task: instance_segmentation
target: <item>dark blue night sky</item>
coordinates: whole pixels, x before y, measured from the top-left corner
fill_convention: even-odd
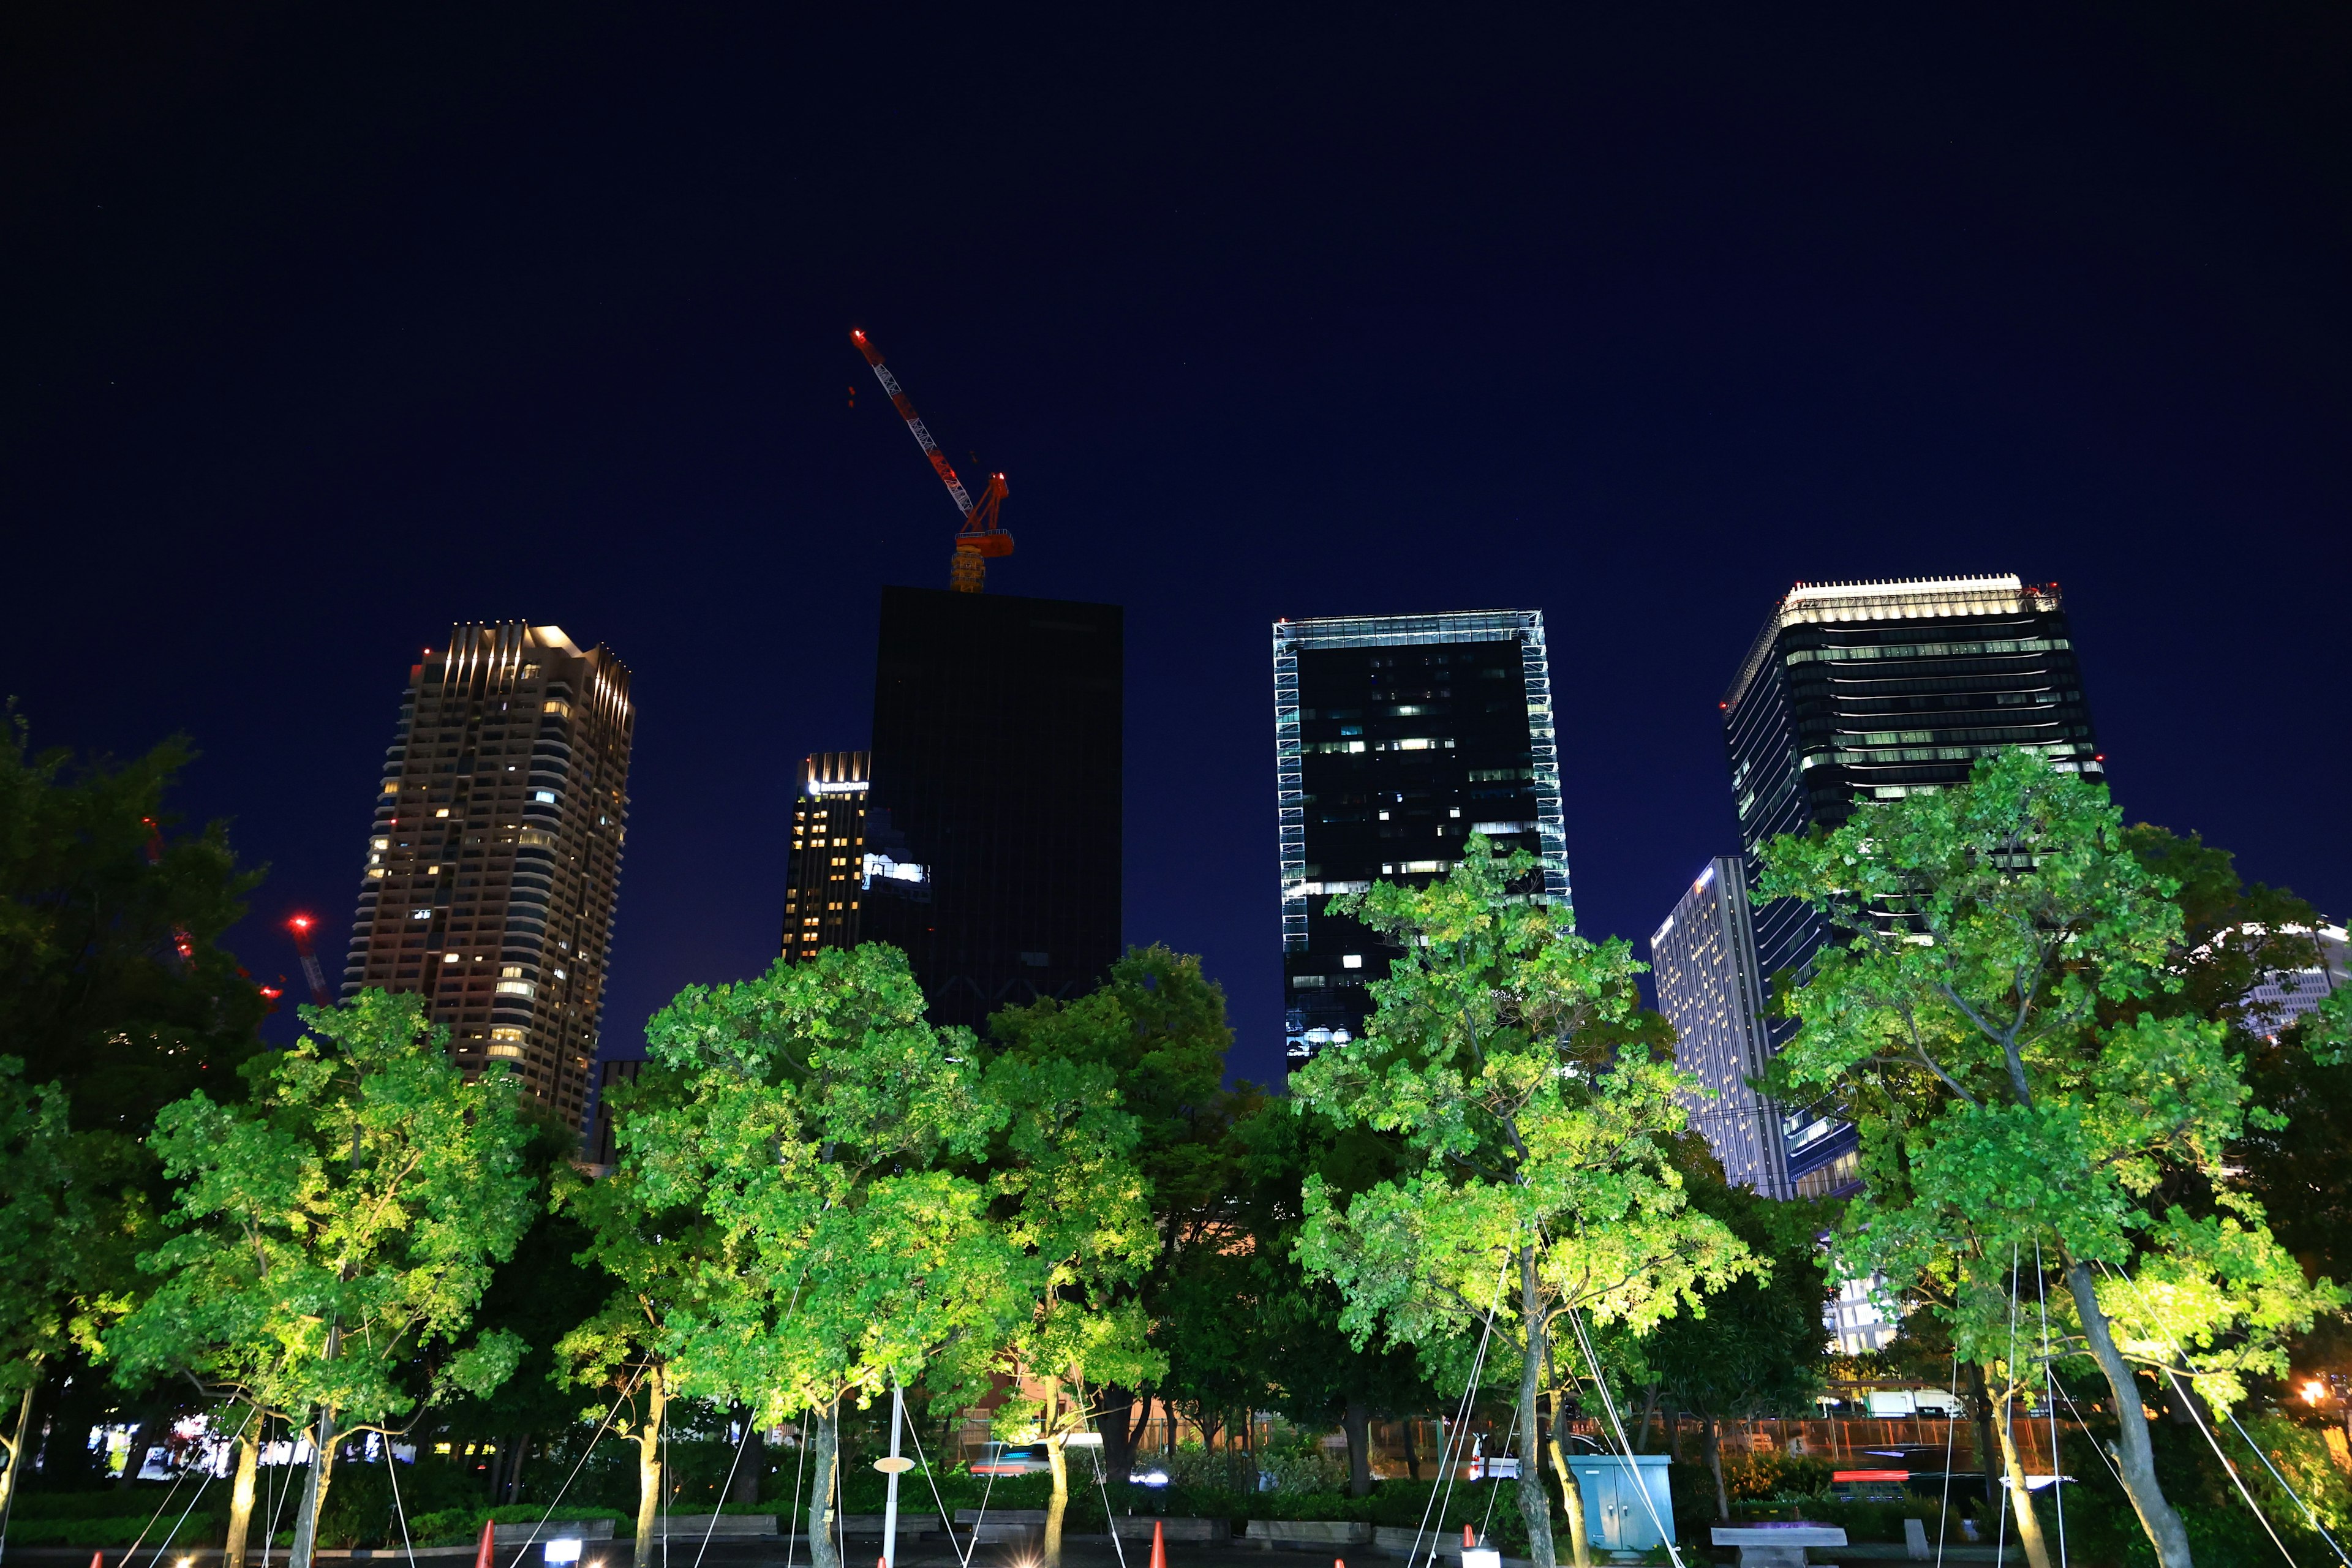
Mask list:
[[[7,546],[0,677],[43,743],[130,752],[184,729],[204,752],[182,804],[274,868],[235,944],[257,973],[298,973],[275,921],[313,907],[338,954],[406,664],[459,617],[551,621],[631,663],[641,716],[604,1048],[637,1055],[643,1019],[680,984],[752,973],[774,951],[797,758],[866,743],[879,585],[943,585],[955,512],[845,337],[869,329],[955,460],[1005,469],[1019,552],[991,572],[1004,592],[1119,602],[1129,612],[1127,937],[1200,952],[1234,999],[1241,1075],[1280,1071],[1269,625],[1275,616],[1537,605],[1549,619],[1572,879],[1586,929],[1643,938],[1707,857],[1736,846],[1715,705],[1770,602],[1793,581],[2005,571],[2063,583],[2115,789],[2132,816],[2203,831],[2253,875],[2352,913],[2347,626],[2352,333],[2352,23],[2320,7],[1623,7],[1609,21],[1527,10],[1091,8],[1029,21],[892,8],[802,25],[817,7],[28,8],[0,51],[0,502]]]

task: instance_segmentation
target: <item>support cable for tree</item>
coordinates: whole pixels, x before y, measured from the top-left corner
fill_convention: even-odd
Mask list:
[[[800,1451],[793,1502],[793,1517],[788,1520],[786,1568],[792,1568],[798,1531],[806,1528],[806,1514],[802,1500],[806,1475],[806,1462],[810,1434],[804,1426],[801,1442],[797,1446]]]
[[[2054,1365],[2046,1302],[2046,1288],[2042,1244],[2037,1234],[2037,1303],[2042,1323],[2045,1383],[2045,1400],[2049,1408],[2050,1447],[2053,1474],[2052,1487],[2057,1524],[2059,1568],[2066,1568],[2067,1553],[2063,1488],[2065,1483],[2056,1412]]]
[[[1482,1542],[1486,1538],[1494,1509],[1499,1496],[1499,1486],[1490,1487],[1490,1498],[1488,1509],[1480,1527],[1479,1535]],[[1516,1438],[1519,1415],[1515,1401],[1512,1421],[1503,1445],[1506,1454]],[[1531,1435],[1530,1443],[1531,1451],[1537,1447]],[[1537,1473],[1539,1480],[1539,1466]]]
[[[159,1563],[163,1552],[168,1550],[174,1537],[214,1478],[207,1467],[205,1476],[188,1507],[178,1519],[157,1549],[155,1555],[151,1563]],[[137,1551],[163,1510],[168,1509],[170,1502],[184,1479],[184,1473],[175,1478],[173,1485],[156,1511],[140,1535],[124,1553],[122,1560],[125,1568],[131,1563]],[[143,1462],[143,1455],[126,1457],[126,1470],[135,1483],[136,1474],[130,1467]],[[252,1414],[249,1407],[247,1422],[241,1423],[232,1441],[241,1436],[245,1427],[252,1420]]]
[[[1571,1324],[1602,1397],[1604,1407],[1617,1434],[1633,1482],[1675,1568],[1685,1568],[1672,1527],[1661,1518],[1643,1477],[1605,1378],[1601,1374],[1597,1357],[1581,1320],[1580,1309],[1570,1308],[1569,1313]],[[1716,1454],[1719,1460],[1719,1444]]]
[[[2022,1260],[2019,1244],[2013,1242],[2010,1295],[2009,1352],[2004,1373],[2011,1390],[2002,1401],[2002,1433],[2011,1441],[2004,1443],[2003,1468],[2006,1472],[2009,1448],[2013,1443],[2013,1424],[2011,1418],[2015,1398],[2016,1325],[2018,1302],[2017,1272]],[[2004,1473],[2000,1493],[2001,1505],[1997,1535],[1996,1568],[2000,1568],[2004,1561],[2008,1517],[2011,1505],[2010,1479]],[[2029,1495],[2015,1506],[2031,1507]]]
[[[1074,1378],[1085,1420],[1098,1440],[1092,1451],[1094,1466],[1106,1509],[1106,1521],[1120,1568],[1126,1568],[1122,1544],[1119,1540],[1115,1518],[1111,1512],[1107,1483],[1107,1466],[1104,1460],[1106,1450],[1099,1443],[1100,1432],[1099,1420],[1094,1411],[1082,1377]],[[1065,1451],[1066,1467],[1066,1442]]]
[[[694,1568],[700,1568],[703,1555],[715,1531],[719,1513],[724,1505],[741,1458],[748,1447],[748,1441],[753,1428],[751,1410],[747,1407],[741,1436],[726,1478],[713,1504],[713,1510],[695,1560]]]
[[[291,1497],[290,1477],[282,1474],[276,1479],[268,1531],[263,1544],[262,1560],[265,1568],[268,1564],[285,1503]],[[286,1466],[272,1468],[283,1471],[292,1471],[293,1441],[291,1424],[289,1420],[288,1444],[289,1448]],[[224,1568],[242,1568],[242,1564],[226,1564]],[[265,1417],[262,1436],[266,1440],[267,1422]]]
[[[396,1515],[400,1522],[404,1543],[411,1568],[415,1568],[415,1551],[408,1521],[397,1484],[397,1457],[388,1437],[384,1446],[384,1458]],[[520,1456],[517,1464],[517,1485],[520,1479]],[[224,1568],[235,1568],[234,1564]]]
[[[2179,1390],[2192,1420],[2230,1476],[2238,1491],[2292,1568],[2295,1562],[2260,1506],[2254,1500],[2236,1466],[2229,1460],[2196,1405],[2193,1384]],[[2345,1557],[2344,1550],[2319,1521],[2316,1514],[2269,1464],[2259,1445],[2254,1443],[2232,1415],[2230,1418],[2234,1428],[2297,1504],[2304,1509],[2306,1519],[2342,1562],[2352,1563]],[[2186,1351],[2168,1329],[2162,1329],[2161,1320],[2150,1314],[2150,1321],[2158,1323],[2182,1366],[2193,1372],[2193,1364]],[[2147,1305],[2131,1277],[2118,1265],[2101,1263],[2100,1268],[2120,1278],[2146,1310]]]
[[[646,1367],[641,1365],[620,1392],[571,1472],[524,1543],[514,1561],[514,1568],[518,1568],[566,1493],[621,1406],[628,1397],[646,1371]]]
[[[1509,1262],[1507,1254],[1498,1268],[1495,1297],[1486,1318],[1453,1431],[1441,1449],[1441,1461],[1445,1472],[1444,1502],[1449,1504],[1462,1442],[1466,1436],[1467,1415],[1479,1383],[1507,1276]],[[1420,1540],[1428,1528],[1431,1510],[1436,1508],[1441,1535],[1444,1512],[1438,1489],[1434,1487],[1416,1533],[1411,1562],[1418,1560]],[[1439,1555],[1433,1541],[1429,1568],[1435,1568]]]
[[[1941,1568],[1948,1523],[1948,1509],[1955,1425],[1953,1414],[1958,1408],[1958,1352],[1955,1347],[1950,1377],[1953,1404],[1948,1410],[1946,1462],[1941,1486],[1936,1563]],[[1833,1439],[1836,1429],[1832,1426]],[[1834,1456],[1835,1445],[1833,1440],[1832,1450]]]

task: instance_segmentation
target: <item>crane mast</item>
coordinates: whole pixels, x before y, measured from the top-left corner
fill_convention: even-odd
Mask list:
[[[979,501],[974,500],[939,447],[898,381],[862,330],[853,330],[851,336],[963,516],[963,524],[956,536],[950,568],[950,585],[956,592],[983,592],[987,559],[1013,553],[1013,537],[998,524],[998,507],[1009,492],[1003,473],[991,473]]]

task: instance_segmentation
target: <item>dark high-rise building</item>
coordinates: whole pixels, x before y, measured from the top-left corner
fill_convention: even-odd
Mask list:
[[[576,1123],[583,1119],[599,1030],[627,805],[625,787],[634,721],[627,669],[603,646],[583,651],[557,627],[509,623],[457,625],[446,647],[414,665],[382,782],[342,989],[346,997],[364,986],[429,996],[433,1019],[449,1026],[453,1058],[471,1075],[494,1059],[512,1061],[530,1092]]]
[[[1276,621],[1273,628],[1281,912],[1287,1055],[1295,1065],[1323,1045],[1355,1038],[1372,1007],[1363,983],[1386,972],[1384,944],[1362,923],[1328,913],[1330,897],[1365,889],[1375,879],[1423,884],[1451,869],[1471,833],[1538,857],[1526,891],[1565,906],[1569,889],[1542,615],[1538,610]]]
[[[859,901],[862,940],[890,942],[907,952],[939,1023],[977,1025],[992,1011],[1044,996],[1074,997],[1094,987],[1121,952],[1123,616],[1118,606],[892,586],[883,591],[866,822],[869,848],[884,850],[904,879],[877,868]]]
[[[2058,586],[2025,584],[2013,574],[1828,584],[1798,584],[1770,612],[1720,705],[1749,893],[1756,889],[1761,846],[1774,836],[1843,826],[1858,804],[1961,783],[1977,759],[2011,749],[2030,748],[2049,758],[2055,770],[2104,774]],[[1850,1178],[1854,1143],[1852,1129],[1808,1109],[1782,1108],[1789,1179],[1801,1193],[1833,1189]],[[1824,935],[1811,911],[1786,900],[1752,905],[1755,952],[1763,976],[1801,975]],[[1796,1025],[1784,1019],[1769,1022],[1772,1048],[1783,1046]]]
[[[1711,1095],[1690,1097],[1686,1104],[1692,1121],[1721,1162],[1727,1179],[1771,1198],[1792,1195],[1778,1106],[1752,1086],[1769,1061],[1763,978],[1755,950],[1742,861],[1725,856],[1710,862],[1650,940],[1651,963],[1660,1009],[1675,1026],[1677,1066],[1696,1077]]]
[[[781,943],[782,957],[803,960],[826,948],[852,948],[861,941],[860,906],[864,890],[868,771],[868,752],[818,752],[804,759],[802,792],[794,805],[789,886]]]

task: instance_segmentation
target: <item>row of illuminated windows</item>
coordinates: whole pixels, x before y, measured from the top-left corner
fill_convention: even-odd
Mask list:
[[[1455,748],[1454,739],[1413,737],[1392,740],[1378,740],[1368,742],[1360,739],[1304,743],[1300,750],[1305,753],[1360,753],[1368,752],[1416,752]]]
[[[1790,650],[1784,660],[1790,667],[1811,662],[1842,662],[1995,654],[2023,654],[2071,649],[2070,638],[2025,638],[1906,644],[1866,645]]]

